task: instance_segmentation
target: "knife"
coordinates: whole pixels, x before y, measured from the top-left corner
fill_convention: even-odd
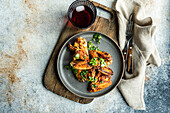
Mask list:
[[[127,72],[130,74],[134,73],[133,72],[133,36],[132,34],[132,39],[130,40],[129,45],[127,52]],[[133,17],[130,21],[133,23],[133,27],[134,27],[134,22]],[[133,29],[133,30],[134,30],[135,29]]]
[[[133,37],[129,43],[128,53],[127,58],[127,72],[130,74],[134,73],[133,72]]]
[[[127,39],[125,46],[123,50],[124,61],[125,67],[125,71],[127,71],[129,73],[133,73],[133,32],[134,28],[133,30],[134,26],[134,22],[133,19],[134,13],[132,13],[129,17],[129,18],[126,30],[126,41]]]

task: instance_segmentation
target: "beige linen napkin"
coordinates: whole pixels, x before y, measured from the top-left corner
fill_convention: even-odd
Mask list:
[[[122,49],[123,49],[125,45],[126,35],[125,35],[128,19],[131,13],[134,11],[135,15],[134,20],[135,18],[134,30],[134,34],[133,38],[134,42],[133,46],[133,50],[134,58],[133,56],[134,62],[134,70],[133,74],[129,74],[125,71],[125,78],[127,79],[122,79],[118,87],[124,98],[128,104],[128,105],[137,110],[145,110],[145,105],[143,96],[144,94],[144,89],[145,71],[147,63],[149,63],[158,66],[161,64],[161,60],[159,56],[158,52],[154,43],[153,34],[155,30],[155,26],[153,26],[153,22],[151,17],[146,17],[144,12],[144,8],[140,5],[140,3],[133,0],[117,0],[114,6],[114,10],[118,11],[117,12],[118,21],[119,25],[119,44],[121,48]]]

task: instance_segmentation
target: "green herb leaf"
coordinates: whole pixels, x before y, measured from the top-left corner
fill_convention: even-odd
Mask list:
[[[80,55],[78,52],[75,56],[76,59],[79,59]]]
[[[94,78],[90,76],[89,77],[89,81],[94,82],[98,81],[97,80],[96,76],[95,78]]]
[[[102,39],[102,37],[100,33],[98,36],[98,39]]]
[[[98,40],[99,45],[100,44],[100,40]]]
[[[75,69],[74,68],[73,73],[77,75],[78,71],[79,70]]]
[[[103,81],[100,81],[100,83],[103,83]]]
[[[70,63],[71,68],[72,66],[72,64]]]
[[[97,80],[97,77],[95,77],[94,82],[98,81]]]
[[[100,34],[96,33],[93,35],[93,38],[98,38],[98,35]]]
[[[82,75],[81,74],[82,79],[86,80],[86,78]]]
[[[99,63],[100,61],[101,67],[107,66],[106,65],[106,63],[103,58],[99,58]]]
[[[80,74],[83,79],[86,80],[86,78],[84,76],[89,72],[87,70],[83,70],[83,72],[82,70]]]
[[[84,71],[81,71],[80,75],[84,76],[85,75],[89,72],[86,70],[82,70]]]
[[[89,41],[88,43],[89,47],[88,45],[90,51],[91,50],[95,50],[99,51],[99,47],[97,47],[91,42],[93,41]]]
[[[86,57],[83,58],[86,59]]]
[[[93,88],[96,88],[96,84],[92,84]]]
[[[94,66],[98,65],[97,64],[97,63],[96,59],[98,58],[92,58],[90,62],[88,63]]]
[[[98,42],[100,45],[100,39],[102,39],[102,38],[101,34],[95,33],[93,36],[93,40]]]
[[[63,66],[66,68],[70,71],[72,71],[72,67],[70,66]]]
[[[93,79],[90,75],[89,77],[89,81],[93,81]]]
[[[100,47],[96,47],[97,52],[98,51],[102,51],[98,48]]]

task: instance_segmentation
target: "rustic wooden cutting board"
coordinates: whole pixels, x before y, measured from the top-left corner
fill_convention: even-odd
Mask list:
[[[58,75],[56,64],[56,60],[58,56],[58,53],[61,47],[65,41],[73,35],[83,31],[97,31],[105,34],[112,38],[116,43],[118,42],[117,39],[118,35],[117,31],[118,27],[116,14],[112,9],[98,3],[92,1],[95,6],[104,10],[105,11],[109,12],[111,14],[111,18],[110,19],[106,19],[102,17],[97,16],[96,20],[92,26],[90,28],[81,30],[83,29],[76,28],[70,24],[69,20],[66,24],[63,30],[62,31],[58,41],[54,49],[51,57],[47,66],[43,80],[44,84],[45,87],[49,90],[56,94],[66,98],[83,104],[87,104],[93,101],[93,99],[82,98],[75,95],[66,89],[62,83],[61,82]]]

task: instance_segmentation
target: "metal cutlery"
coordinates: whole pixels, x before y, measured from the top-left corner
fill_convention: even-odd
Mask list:
[[[128,73],[133,73],[133,31],[134,29],[133,30],[134,26],[133,15],[135,14],[132,13],[129,18],[127,27],[126,32],[126,41],[127,39],[125,47],[123,51],[124,58],[125,68],[125,70],[126,68]]]

